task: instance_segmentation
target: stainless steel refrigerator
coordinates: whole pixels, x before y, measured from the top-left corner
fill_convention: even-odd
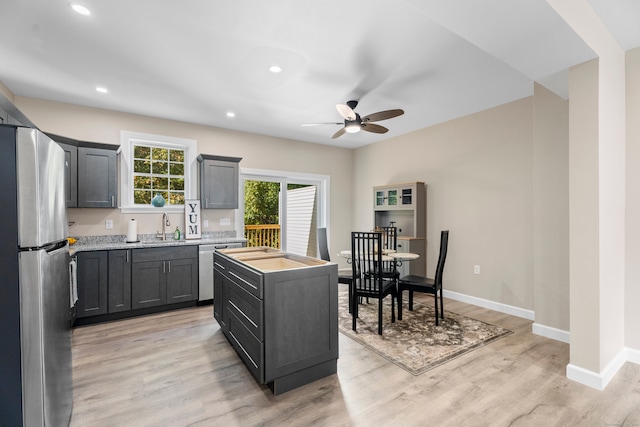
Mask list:
[[[0,382],[0,426],[67,426],[70,421],[72,406],[72,372],[70,310],[72,305],[69,275],[69,247],[66,239],[68,232],[64,193],[65,167],[65,155],[63,150],[47,136],[35,129],[5,125],[0,125],[0,255]]]

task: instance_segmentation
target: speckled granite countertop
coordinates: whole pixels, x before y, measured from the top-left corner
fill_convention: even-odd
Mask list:
[[[236,237],[236,232],[204,232],[201,239],[184,240],[173,240],[173,233],[167,234],[167,240],[163,241],[154,234],[142,234],[138,236],[140,242],[130,243],[126,242],[126,235],[81,236],[77,238],[77,242],[70,246],[70,254],[72,255],[78,252],[86,251],[145,248],[155,247],[172,246],[199,245],[246,242],[246,239]]]

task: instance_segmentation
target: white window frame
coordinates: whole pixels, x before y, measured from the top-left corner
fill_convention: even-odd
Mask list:
[[[151,205],[143,206],[134,204],[133,193],[133,147],[138,144],[155,147],[185,150],[185,181],[184,186],[185,200],[197,199],[197,140],[127,131],[121,131],[120,164],[120,207],[121,213],[156,213],[160,212],[175,213],[184,213],[184,205],[166,205],[160,209]]]

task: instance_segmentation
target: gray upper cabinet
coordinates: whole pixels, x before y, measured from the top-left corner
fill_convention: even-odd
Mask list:
[[[69,144],[58,142],[65,152],[65,185],[66,207],[77,207],[77,147]]]
[[[116,150],[78,146],[78,207],[107,208],[115,208],[117,203],[116,180]]]
[[[200,190],[201,208],[206,209],[238,209],[239,162],[242,158],[208,155],[202,154],[197,157],[200,164]]]
[[[47,133],[47,135],[59,144],[65,150],[65,173],[66,207],[95,208],[117,208],[117,150],[120,146],[114,145],[81,141],[53,134]]]

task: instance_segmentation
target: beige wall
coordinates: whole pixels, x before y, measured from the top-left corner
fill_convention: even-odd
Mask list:
[[[351,228],[350,218],[347,213],[351,211],[351,186],[353,150],[283,139],[167,120],[21,97],[16,97],[16,106],[42,130],[76,139],[120,145],[120,130],[139,132],[197,140],[199,153],[242,157],[241,168],[263,169],[317,174],[330,176],[330,191],[329,211],[331,252],[336,253],[349,244],[348,234]],[[161,225],[160,214],[122,214],[116,209],[68,209],[69,220],[76,223],[70,229],[70,235],[126,234],[128,219],[137,218],[139,233],[155,233]],[[210,228],[203,231],[234,230],[233,210],[202,210],[202,219],[210,220]],[[184,224],[184,215],[172,214],[170,218],[172,224]],[[221,227],[218,219],[223,217],[231,218],[231,226]],[[105,230],[105,219],[114,220],[114,230]]]
[[[357,149],[354,166],[354,204],[353,223],[355,228],[367,230],[372,228],[372,186],[397,182],[424,181],[427,185],[427,272],[433,276],[437,258],[440,230],[450,229],[448,254],[445,270],[446,289],[475,297],[530,310],[534,308],[533,273],[533,210],[532,193],[533,151],[533,98],[526,98],[502,106]],[[473,265],[481,265],[481,275],[473,275]]]
[[[534,292],[535,324],[555,328],[565,332],[570,330],[569,316],[569,179],[569,102],[549,91],[539,84],[535,84],[534,91],[533,189]]]
[[[627,116],[626,127],[627,131],[626,162],[627,185],[626,190],[626,238],[625,317],[625,343],[627,347],[640,351],[640,327],[640,310],[637,305],[640,300],[640,182],[638,170],[640,163],[640,105],[640,54],[640,48],[627,52],[627,76],[626,80],[627,106]]]

